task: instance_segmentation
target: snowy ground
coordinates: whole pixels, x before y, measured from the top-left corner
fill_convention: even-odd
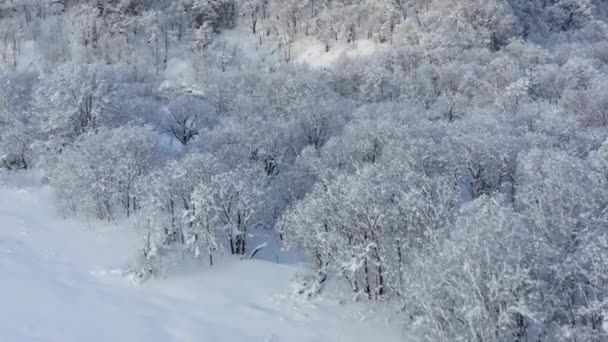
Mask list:
[[[189,272],[136,285],[115,271],[127,265],[140,241],[138,235],[127,227],[110,226],[59,219],[53,208],[53,192],[30,177],[0,175],[0,342],[54,341],[59,342],[105,341],[120,342],[192,341],[207,342],[241,341],[254,342],[316,341],[323,342],[346,341],[350,342],[365,341],[391,342],[400,340],[398,325],[388,323],[384,316],[361,305],[341,305],[338,301],[325,298],[306,300],[290,295],[290,280],[300,267],[260,261],[227,261],[217,267],[199,272]]]

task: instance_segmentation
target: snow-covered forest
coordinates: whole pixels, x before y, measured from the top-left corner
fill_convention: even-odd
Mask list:
[[[329,283],[342,283],[350,301],[388,307],[415,340],[497,342],[608,341],[608,0],[0,0],[0,168],[2,173],[39,172],[57,193],[56,209],[65,217],[121,223],[142,236],[129,274],[143,282],[170,276],[171,268],[194,261],[204,268],[217,267],[217,258],[269,258],[282,248],[302,254],[315,271],[302,279],[299,293],[310,298],[322,294]]]

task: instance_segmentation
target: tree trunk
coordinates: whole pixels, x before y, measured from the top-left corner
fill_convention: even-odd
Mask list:
[[[369,279],[369,270],[367,258],[364,262],[364,291],[367,295],[369,299],[372,299],[371,287]]]

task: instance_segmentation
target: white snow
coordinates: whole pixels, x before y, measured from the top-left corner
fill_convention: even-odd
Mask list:
[[[193,67],[191,62],[187,59],[183,58],[170,58],[167,63],[167,69],[163,72],[163,76],[166,81],[168,87],[180,88],[184,87],[188,87],[192,86],[195,82],[196,78],[195,76],[196,72]]]
[[[349,43],[342,41],[332,41],[330,50],[326,52],[324,44],[316,38],[310,37],[298,37],[291,47],[291,54],[293,62],[307,65],[314,68],[330,67],[344,57],[353,58],[363,58],[384,50],[390,48],[391,44],[380,44],[369,39],[359,39],[353,43]],[[283,54],[274,43],[270,43],[264,35],[264,29],[259,30],[255,37],[247,26],[241,25],[229,30],[224,31],[216,38],[238,48],[240,53],[246,58],[253,61],[270,64],[275,64],[278,60],[283,61]],[[263,44],[259,46],[259,36],[262,35],[262,40]]]
[[[58,218],[53,205],[53,191],[32,177],[21,175],[0,175],[0,342],[51,341],[55,342],[110,341],[115,342],[196,341],[200,342],[247,341],[275,342],[296,341],[324,342],[345,341],[377,341],[388,342],[401,340],[398,324],[387,323],[385,315],[373,312],[367,305],[341,304],[328,296],[308,300],[290,295],[290,281],[303,266],[284,265],[262,261],[225,260],[216,267],[173,274],[165,279],[155,279],[137,286],[121,275],[123,269],[134,256],[140,241],[140,236],[126,225],[117,226]]]
[[[366,57],[376,52],[381,51],[386,48],[388,44],[383,45],[366,39],[357,40],[355,43],[351,44],[344,42],[332,42],[333,44],[329,51],[326,52],[323,44],[319,41],[315,39],[300,39],[294,45],[294,50],[295,60],[297,63],[306,64],[312,67],[329,67],[345,57],[352,58],[357,58]]]

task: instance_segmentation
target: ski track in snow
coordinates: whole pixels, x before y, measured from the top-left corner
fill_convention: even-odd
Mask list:
[[[60,219],[53,210],[53,190],[33,182],[31,176],[17,175],[0,175],[0,342],[50,341],[55,342],[137,341],[154,342],[176,341],[219,342],[245,341],[250,342],[348,342],[369,341],[388,342],[401,340],[398,324],[386,324],[384,315],[369,313],[363,305],[341,305],[336,299],[322,298],[307,300],[290,295],[290,281],[301,266],[255,261],[224,260],[218,267],[197,272],[186,272],[136,285],[121,275],[121,270],[134,257],[141,238],[129,227]]]

